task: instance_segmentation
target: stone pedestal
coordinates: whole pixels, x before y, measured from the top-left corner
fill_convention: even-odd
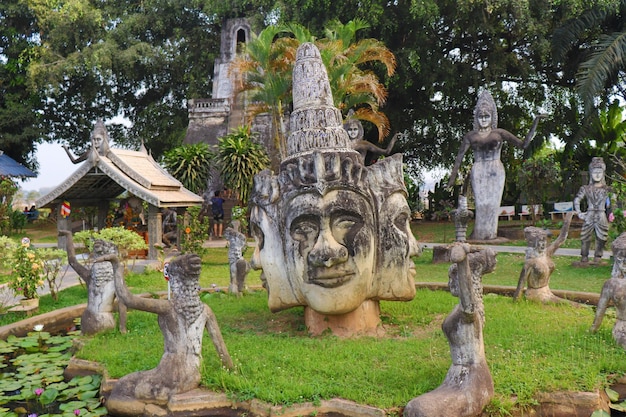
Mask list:
[[[318,313],[309,307],[305,307],[305,324],[310,334],[314,336],[320,336],[324,331],[329,330],[335,335],[339,337],[349,337],[359,335],[382,335],[384,331],[381,325],[379,300],[366,300],[356,309],[349,313],[338,315],[330,315]]]

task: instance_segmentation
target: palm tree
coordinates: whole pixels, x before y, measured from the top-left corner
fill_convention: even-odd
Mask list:
[[[164,166],[168,172],[182,183],[185,188],[197,194],[201,194],[207,188],[207,183],[211,178],[210,166],[214,156],[206,143],[198,143],[190,145],[183,145],[172,149],[164,154],[163,159]]]
[[[297,44],[292,38],[277,36],[289,29],[285,26],[269,26],[262,31],[249,42],[245,44],[245,53],[238,56],[231,64],[231,74],[238,78],[235,87],[235,96],[246,91],[248,106],[247,111],[249,119],[247,123],[252,123],[252,119],[259,114],[268,113],[271,118],[272,134],[276,147],[281,153],[281,158],[285,157],[284,152],[286,147],[283,118],[285,108],[291,101],[291,77]]]
[[[249,92],[248,101],[254,103],[249,109],[249,114],[253,116],[265,111],[271,114],[277,148],[283,153],[285,149],[285,135],[282,130],[284,109],[288,108],[292,102],[291,91],[292,73],[297,47],[303,42],[315,42],[319,49],[324,63],[327,69],[335,106],[346,113],[351,108],[356,108],[355,117],[372,122],[377,128],[381,142],[389,132],[389,123],[387,117],[379,109],[386,101],[387,91],[372,70],[363,69],[378,61],[384,65],[388,76],[394,75],[396,64],[394,54],[380,42],[374,39],[355,40],[357,31],[368,27],[362,20],[353,20],[344,25],[338,21],[331,21],[325,30],[325,38],[316,40],[307,29],[298,24],[292,24],[268,27],[245,45],[245,52],[234,61],[231,68],[233,73],[240,74],[241,79],[236,88],[236,93]]]
[[[378,128],[380,142],[390,133],[388,117],[378,109],[385,103],[387,96],[387,90],[373,71],[361,68],[377,61],[385,66],[387,76],[391,76],[395,73],[396,63],[395,56],[382,42],[370,38],[356,41],[356,31],[369,27],[364,21],[357,19],[344,24],[338,21],[331,21],[325,29],[325,37],[317,42],[322,59],[327,69],[335,106],[344,112],[354,108],[356,118],[371,122]]]
[[[242,126],[233,130],[230,134],[218,139],[218,152],[216,159],[222,177],[224,181],[225,186],[237,192],[242,205],[247,205],[250,191],[252,187],[254,176],[261,171],[269,166],[270,162],[269,158],[262,145],[254,141],[250,126]]]
[[[553,47],[555,59],[559,61],[565,60],[567,53],[578,43],[582,43],[582,49],[586,49],[587,53],[578,68],[576,87],[585,105],[585,113],[589,114],[594,106],[595,99],[602,96],[607,96],[611,91],[619,93],[625,99],[626,93],[624,82],[626,67],[626,0],[620,0],[619,4],[608,6],[598,5],[584,13],[578,18],[570,20],[563,26],[555,31],[553,39]]]

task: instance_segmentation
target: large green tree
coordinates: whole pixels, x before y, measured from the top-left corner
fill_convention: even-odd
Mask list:
[[[218,50],[219,24],[203,13],[201,2],[174,2],[163,0],[151,0],[140,2],[91,2],[87,0],[61,0],[54,2],[39,0],[27,0],[29,7],[35,16],[40,32],[38,45],[33,52],[28,71],[31,88],[47,97],[42,112],[43,127],[49,139],[67,142],[78,152],[87,146],[93,121],[99,118],[109,119],[119,116],[129,119],[132,125],[129,129],[120,124],[111,127],[113,140],[122,146],[138,148],[142,140],[157,158],[166,150],[181,143],[187,123],[186,99],[210,96],[210,70]]]
[[[0,3],[0,150],[19,162],[36,171],[37,167],[37,162],[34,157],[35,144],[40,141],[40,119],[36,110],[40,107],[41,103],[40,97],[29,89],[26,83],[27,70],[30,60],[28,53],[34,47],[37,30],[34,18],[28,7],[18,0],[7,0]]]

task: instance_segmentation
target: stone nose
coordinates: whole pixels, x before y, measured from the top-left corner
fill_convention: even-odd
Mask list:
[[[330,267],[347,261],[349,256],[347,248],[336,241],[329,231],[322,230],[314,246],[308,256],[308,260],[310,265],[318,267]]]

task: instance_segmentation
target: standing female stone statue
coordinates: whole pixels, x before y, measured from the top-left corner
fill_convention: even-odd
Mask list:
[[[502,146],[505,141],[512,145],[523,149],[527,148],[535,134],[538,123],[546,115],[540,115],[535,118],[530,131],[524,141],[504,129],[497,128],[497,121],[498,117],[495,102],[489,92],[483,91],[479,98],[474,111],[474,123],[473,130],[464,135],[448,184],[448,188],[454,185],[460,166],[467,151],[471,148],[474,154],[474,163],[470,175],[472,188],[475,200],[475,224],[470,239],[475,240],[491,240],[497,238],[498,214],[498,208],[500,207],[506,175],[500,157]]]
[[[479,249],[473,248],[467,243],[457,242],[450,248],[450,260],[455,263],[449,268],[449,286],[451,294],[459,297],[459,303],[443,322],[442,328],[449,342],[452,363],[442,384],[434,390],[415,398],[408,403],[404,411],[404,417],[475,417],[481,415],[483,408],[490,402],[494,392],[494,386],[485,355],[482,329],[484,325],[484,308],[482,300],[482,275],[494,271],[496,264],[496,254],[491,248]]]
[[[585,263],[588,262],[588,257],[592,236],[595,235],[595,245],[594,262],[597,263],[601,262],[604,247],[608,238],[609,223],[606,213],[606,209],[610,202],[609,198],[610,188],[606,185],[605,176],[606,165],[601,157],[593,157],[589,167],[589,184],[581,186],[574,200],[574,210],[584,222],[581,231],[581,262]],[[587,205],[587,211],[582,213],[580,204],[583,199],[586,199]]]

